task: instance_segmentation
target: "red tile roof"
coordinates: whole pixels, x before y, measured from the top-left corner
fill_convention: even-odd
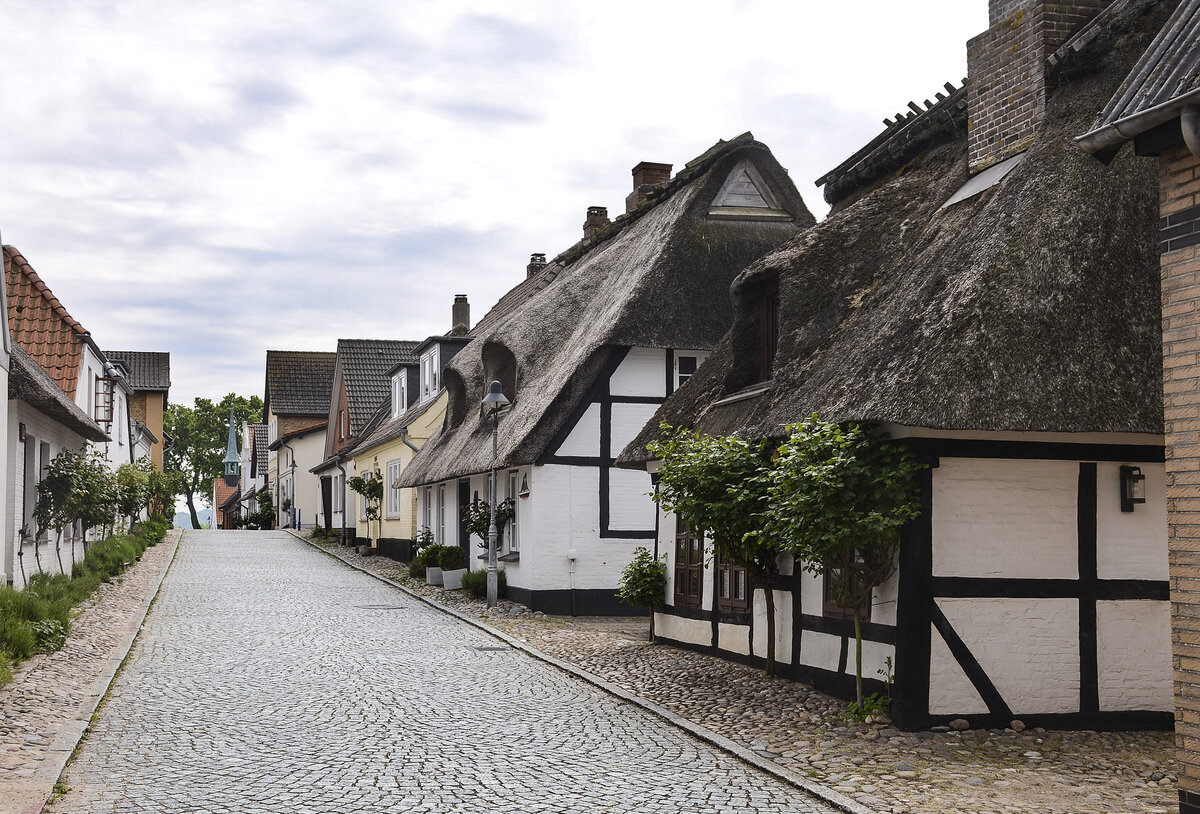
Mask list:
[[[5,244],[3,251],[8,298],[7,306],[10,331],[13,339],[43,368],[66,394],[74,398],[78,377],[83,344],[77,335],[88,332],[75,320],[16,248]]]

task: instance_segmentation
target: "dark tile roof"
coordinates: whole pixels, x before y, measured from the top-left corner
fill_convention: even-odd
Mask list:
[[[268,437],[269,439],[268,426],[265,424],[253,424],[252,427],[254,435],[252,455],[256,463],[256,475],[261,476],[266,476],[268,469]]]
[[[128,371],[128,384],[136,391],[167,391],[170,386],[170,352],[125,351],[105,350],[105,354],[110,361],[121,362]]]
[[[73,397],[76,389],[83,344],[78,335],[88,332],[67,310],[16,248],[5,245],[3,249],[7,288],[9,328],[14,341],[22,347],[65,393]]]
[[[364,428],[383,400],[390,397],[390,378],[387,371],[400,364],[417,364],[418,360],[412,352],[420,343],[416,341],[360,339],[339,339],[337,352],[346,389],[350,418],[351,434],[357,436]],[[328,414],[329,402],[327,397],[325,408]]]
[[[73,402],[29,354],[19,345],[13,345],[8,390],[8,398],[26,402],[47,416],[87,439],[94,441],[106,441],[111,440],[105,430]]]
[[[264,416],[269,409],[277,415],[328,416],[336,355],[332,352],[292,351],[268,350],[266,356],[266,380],[264,394]]]
[[[1178,117],[1184,105],[1200,101],[1200,0],[1183,0],[1130,71],[1122,84],[1101,112],[1089,131],[1079,139],[1084,149],[1093,152],[1109,149],[1160,124]]]
[[[438,399],[431,399],[415,404],[397,418],[391,418],[391,401],[389,396],[368,425],[362,438],[353,444],[353,453],[362,454],[400,437],[403,431],[432,407]]]

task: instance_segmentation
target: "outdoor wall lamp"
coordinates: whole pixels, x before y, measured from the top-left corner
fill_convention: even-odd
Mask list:
[[[496,473],[498,442],[498,416],[501,409],[510,403],[502,392],[502,387],[500,381],[492,381],[487,394],[482,400],[481,409],[491,417],[493,442],[490,479],[490,501],[488,543],[488,559],[486,591],[488,609],[497,605],[498,584],[497,543],[498,532],[496,524],[497,502]]]
[[[1146,503],[1145,492],[1145,476],[1137,466],[1120,466],[1120,499],[1122,512],[1133,512],[1136,504],[1142,504]]]

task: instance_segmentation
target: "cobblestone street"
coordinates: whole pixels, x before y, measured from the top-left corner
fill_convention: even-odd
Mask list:
[[[137,643],[63,781],[69,790],[46,810],[61,812],[594,812],[822,812],[834,809],[639,710],[333,560],[282,533],[187,532]]]

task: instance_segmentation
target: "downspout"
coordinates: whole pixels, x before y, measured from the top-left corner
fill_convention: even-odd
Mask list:
[[[403,443],[415,452],[420,452],[420,448],[416,446],[407,439],[407,426],[400,429],[400,438]]]
[[[1191,104],[1184,107],[1181,116],[1181,128],[1183,140],[1191,153],[1194,157],[1200,158],[1200,105]]]

